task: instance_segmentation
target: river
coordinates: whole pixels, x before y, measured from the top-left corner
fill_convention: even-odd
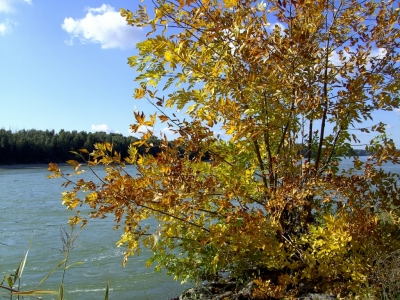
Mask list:
[[[62,179],[47,179],[49,173],[46,166],[36,167],[4,168],[0,167],[0,220],[1,224],[0,233],[0,282],[5,274],[14,273],[32,237],[32,242],[24,272],[21,279],[22,285],[21,290],[35,289],[37,285],[65,256],[59,251],[62,247],[60,235],[60,228],[66,226],[67,220],[73,213],[61,205]],[[145,263],[150,256],[149,252],[144,251],[138,256],[130,257],[126,267],[122,267],[123,249],[117,248],[115,244],[121,235],[121,230],[113,231],[113,218],[108,218],[101,220],[91,220],[78,237],[76,241],[76,247],[71,252],[69,262],[83,261],[83,264],[74,265],[66,271],[66,278],[64,283],[67,300],[76,299],[95,300],[104,298],[107,281],[109,281],[110,299],[126,300],[131,299],[170,299],[179,295],[183,290],[188,288],[190,284],[181,285],[163,272],[159,273],[155,271],[153,267],[146,267]],[[61,271],[57,271],[39,287],[43,289],[58,289],[62,274]],[[0,299],[9,299],[9,294],[0,288]],[[43,296],[43,299],[57,299],[53,296]],[[61,168],[70,172],[71,168]]]

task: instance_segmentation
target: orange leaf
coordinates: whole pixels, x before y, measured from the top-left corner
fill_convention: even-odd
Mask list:
[[[163,122],[165,122],[169,120],[169,117],[168,117],[164,115],[161,115],[157,117]]]

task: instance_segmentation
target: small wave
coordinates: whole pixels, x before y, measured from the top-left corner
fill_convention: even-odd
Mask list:
[[[105,292],[106,290],[106,288],[101,288],[99,289],[79,289],[68,291],[68,293],[72,293],[89,292]],[[113,291],[113,288],[109,288],[109,291]]]
[[[118,249],[113,249],[115,250],[110,250],[105,253],[104,253],[97,257],[91,259],[91,261],[100,261],[106,259],[114,258],[116,257],[120,257],[122,256],[124,252],[122,250]]]

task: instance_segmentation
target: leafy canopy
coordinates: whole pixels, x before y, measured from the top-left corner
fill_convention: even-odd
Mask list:
[[[347,293],[372,284],[369,275],[373,267],[374,255],[398,249],[399,199],[398,175],[383,172],[379,166],[383,163],[399,163],[399,153],[385,133],[385,123],[363,128],[364,121],[372,120],[375,111],[389,111],[399,107],[399,9],[393,1],[281,0],[258,1],[250,0],[157,0],[152,3],[153,11],[149,13],[144,5],[135,12],[120,9],[129,25],[149,28],[147,39],[137,44],[138,54],[127,61],[138,73],[134,99],[146,99],[155,106],[156,114],[147,117],[142,113],[135,113],[136,124],[131,125],[132,131],[148,128],[142,139],[132,145],[125,160],[112,150],[112,144],[98,144],[88,158],[83,151],[82,156],[88,166],[105,163],[107,174],[99,183],[81,180],[63,195],[63,202],[70,210],[84,203],[92,208],[91,218],[114,214],[115,222],[124,226],[119,246],[126,246],[125,260],[143,247],[150,248],[155,255],[148,261],[184,280],[210,279],[221,271],[228,271],[239,277],[247,277],[255,269],[261,274],[279,273],[278,280],[260,276],[258,294],[279,297],[296,293],[299,283],[311,283],[319,290]],[[157,118],[179,136],[172,142],[163,135],[161,143],[162,152],[156,156],[138,155],[135,145],[152,146],[147,143]],[[351,170],[339,170],[340,157],[351,154],[352,145],[360,144],[357,130],[376,133],[366,149],[372,153],[365,164],[354,156]],[[173,107],[186,110],[190,121],[179,120],[164,109]],[[127,174],[123,168],[126,162],[136,166],[137,174]],[[213,131],[221,129],[230,138],[221,140]],[[50,166],[55,176],[64,176],[55,164]],[[146,219],[157,220],[158,226],[145,226]],[[210,161],[202,161],[206,152],[211,155]],[[159,89],[172,91],[169,95]],[[77,170],[80,165],[71,161]]]

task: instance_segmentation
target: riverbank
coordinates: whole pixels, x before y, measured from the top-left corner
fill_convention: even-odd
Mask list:
[[[169,300],[193,300],[197,299],[206,300],[260,300],[266,298],[260,298],[254,297],[253,292],[255,288],[255,284],[252,280],[244,284],[240,285],[236,282],[227,280],[229,281],[222,283],[215,283],[213,282],[199,285],[195,287],[186,290],[178,297],[173,298]],[[304,300],[333,300],[338,298],[331,295],[316,293],[308,293],[304,291],[304,294],[295,299]]]

